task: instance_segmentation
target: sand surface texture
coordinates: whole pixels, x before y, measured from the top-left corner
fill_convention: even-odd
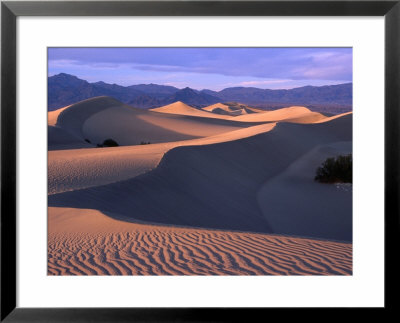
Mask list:
[[[137,274],[216,275],[237,274],[246,275],[269,274],[331,274],[346,275],[352,272],[352,239],[351,186],[336,186],[314,182],[315,169],[328,157],[351,152],[352,132],[352,114],[327,117],[303,107],[293,107],[267,112],[255,110],[234,116],[214,113],[216,108],[229,111],[230,107],[219,104],[201,109],[192,108],[180,102],[149,111],[132,108],[106,96],[92,99],[49,113],[49,127],[59,135],[49,138],[48,172],[49,176],[49,274]],[[123,146],[104,148],[94,148],[94,144],[111,137]],[[152,144],[140,144],[141,140]]]
[[[127,223],[109,218],[98,211],[91,210],[50,208],[48,255],[48,275],[55,275],[349,275],[352,271],[352,248],[350,244],[326,241],[249,233],[218,231]]]

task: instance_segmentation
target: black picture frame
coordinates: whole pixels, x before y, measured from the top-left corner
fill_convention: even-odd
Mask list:
[[[17,293],[16,288],[16,161],[16,80],[16,19],[20,16],[384,16],[385,22],[385,305],[383,309],[374,309],[378,315],[396,308],[399,278],[395,264],[398,254],[400,224],[399,217],[399,189],[400,151],[399,147],[400,73],[400,0],[390,1],[267,1],[258,1],[89,1],[67,2],[47,1],[42,2],[30,1],[2,1],[1,6],[1,295],[1,321],[8,322],[171,322],[191,322],[196,321],[229,322],[238,321],[243,313],[251,321],[265,314],[265,310],[276,311],[285,311],[289,309],[199,308],[36,308],[16,308]],[[303,316],[304,310],[291,308]],[[332,309],[324,309],[333,314]]]

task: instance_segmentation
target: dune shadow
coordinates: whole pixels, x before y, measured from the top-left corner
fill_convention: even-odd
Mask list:
[[[274,233],[267,219],[262,213],[257,202],[257,192],[263,183],[284,171],[295,160],[318,145],[331,142],[351,140],[351,116],[332,121],[326,124],[306,125],[281,123],[270,132],[243,139],[210,145],[178,147],[167,152],[157,168],[147,173],[125,181],[52,195],[48,196],[48,206],[60,207],[96,209],[112,217],[118,216],[129,219],[153,223],[206,228],[270,233]],[[287,203],[284,194],[275,198]]]

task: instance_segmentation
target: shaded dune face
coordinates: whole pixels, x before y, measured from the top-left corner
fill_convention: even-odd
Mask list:
[[[57,126],[53,126],[49,125],[48,128],[48,142],[49,150],[51,150],[51,147],[57,147],[57,149],[64,149],[85,148],[89,148],[93,146],[84,141],[79,137],[66,130],[62,128]]]
[[[103,138],[114,138],[121,145],[137,145],[144,141],[145,142],[157,143],[178,141],[211,136],[251,126],[254,124],[211,118],[201,118],[194,116],[185,116],[170,114],[160,113],[144,110],[136,111],[130,108],[120,107],[113,107],[95,114],[86,121],[83,126],[83,131],[86,137],[90,138],[95,142],[99,142]]]
[[[212,136],[190,140],[147,145],[131,146],[107,148],[89,149],[61,150],[49,152],[48,157],[48,193],[52,194],[106,184],[131,178],[147,172],[156,167],[165,153],[172,148],[180,146],[207,145],[241,139],[265,132],[270,131],[276,125],[272,123],[268,123],[232,131]]]
[[[202,108],[203,110],[211,112],[217,108],[230,112],[232,112],[232,110],[228,105],[220,103],[218,103],[205,107]]]
[[[310,123],[323,121],[325,117],[321,114],[312,112],[304,107],[291,107],[273,111],[255,113],[256,109],[244,108],[240,105],[233,107],[222,104],[218,104],[207,107],[202,110],[191,107],[179,101],[166,106],[150,110],[144,110],[130,107],[112,98],[103,96],[86,100],[48,113],[48,144],[49,150],[85,148],[101,145],[106,139],[112,139],[120,145],[138,145],[144,143],[161,143],[186,140],[211,136],[267,122],[282,121],[297,123]]]
[[[230,111],[223,110],[225,109],[215,108],[212,112],[216,114],[222,115],[235,116],[236,116],[248,113],[243,109]]]
[[[236,116],[249,113],[254,113],[254,111],[249,110],[245,108],[236,107],[232,107],[228,105],[219,103],[202,108],[202,109],[206,111],[211,112],[215,114],[231,116]]]
[[[352,275],[352,239],[351,191],[314,182],[315,170],[328,156],[351,152],[352,130],[352,115],[343,115],[326,118],[303,107],[293,107],[272,111],[241,111],[225,105],[218,104],[199,110],[178,102],[165,107],[164,111],[150,111],[131,108],[111,98],[101,97],[81,102],[49,113],[49,149],[68,149],[49,152],[48,239],[48,275]],[[125,147],[82,149],[93,146],[83,141],[87,137],[93,144],[102,142],[105,138],[112,138]],[[138,145],[140,141],[151,142],[151,145]],[[242,113],[236,117],[224,113]]]
[[[280,234],[271,225],[267,214],[263,214],[257,201],[257,193],[262,184],[281,173],[299,158],[319,145],[352,140],[352,116],[346,116],[326,123],[308,125],[283,123],[279,124],[270,132],[231,142],[202,146],[177,147],[167,152],[156,169],[132,179],[111,184],[48,196],[49,206],[96,209],[110,216],[132,221],[139,220],[148,222],[219,229],[237,230]],[[334,239],[343,239],[337,236],[321,237],[316,232],[314,237]],[[283,198],[281,203],[291,203]]]
[[[150,110],[156,112],[168,114],[186,115],[193,116],[211,118],[219,118],[226,119],[226,117],[213,114],[213,113],[203,110],[194,108],[188,105],[187,105],[180,101],[178,101],[171,104]]]
[[[85,100],[69,106],[48,113],[48,122],[49,126],[48,141],[48,150],[59,149],[67,149],[93,147],[94,146],[89,144],[84,140],[86,139],[82,131],[83,123],[94,114],[115,105],[121,105],[120,102],[112,98],[103,96]]]
[[[157,112],[133,108],[109,97],[96,97],[71,105],[48,114],[49,134],[49,150],[83,148],[95,146],[110,138],[116,141],[120,145],[138,145],[142,143],[159,143],[192,139],[211,136],[251,126],[260,122],[237,122],[223,118],[216,118],[214,114],[196,109],[179,102],[154,110],[161,110]]]
[[[123,104],[117,100],[110,97],[96,97],[96,98],[85,100],[78,103],[72,105],[60,112],[57,121],[56,125],[67,129],[71,132],[81,137],[83,136],[82,129],[84,122],[94,114],[106,109],[112,106],[118,106]]]
[[[268,220],[274,232],[279,232],[286,235],[317,237],[346,241],[352,241],[352,187],[348,184],[322,184],[312,180],[315,175],[315,171],[327,157],[352,153],[352,141],[344,141],[330,144],[319,145],[299,158],[281,173],[265,182],[257,193],[258,202],[263,214]],[[282,204],[282,196],[287,202]]]

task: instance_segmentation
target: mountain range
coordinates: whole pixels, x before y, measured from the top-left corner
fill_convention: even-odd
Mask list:
[[[179,101],[197,108],[221,102],[238,102],[266,109],[277,108],[290,105],[304,105],[317,111],[335,113],[351,111],[352,107],[352,83],[322,86],[307,86],[286,90],[282,89],[278,90],[264,89],[252,87],[234,87],[226,88],[220,91],[214,91],[206,89],[199,91],[188,87],[181,89],[171,86],[152,84],[144,84],[125,86],[100,82],[91,83],[69,74],[62,73],[48,77],[48,110],[51,111],[95,96],[109,96],[132,106],[146,109],[158,107]]]

